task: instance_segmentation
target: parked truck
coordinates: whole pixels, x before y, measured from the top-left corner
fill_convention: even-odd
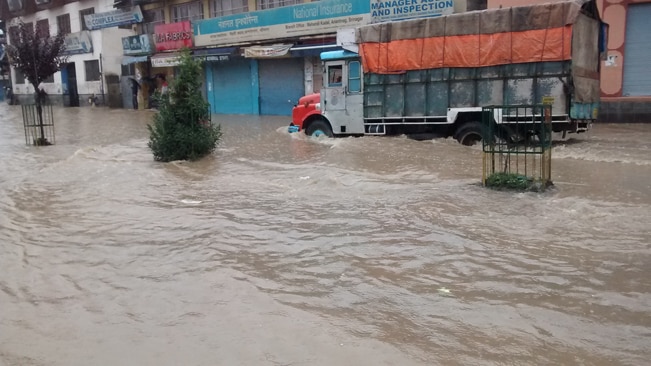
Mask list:
[[[320,53],[323,66],[323,87],[320,92],[302,97],[292,111],[291,132],[302,131],[309,135],[345,136],[351,135],[429,134],[455,138],[462,144],[471,145],[481,140],[485,130],[482,126],[482,106],[552,104],[552,128],[554,132],[575,133],[587,131],[597,115],[600,92],[600,58],[604,48],[606,27],[600,18],[595,0],[574,0],[562,2],[469,12],[444,16],[373,24],[338,32],[338,42],[343,50]],[[530,116],[515,117],[500,113],[495,116],[495,121],[508,135],[510,123],[526,121]]]

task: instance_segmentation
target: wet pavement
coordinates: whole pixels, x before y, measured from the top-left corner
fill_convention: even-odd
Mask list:
[[[56,146],[26,147],[19,106],[0,106],[0,365],[546,365],[646,365],[651,353],[651,125],[598,125],[590,132],[554,145],[552,169],[554,188],[544,193],[509,193],[481,188],[481,148],[461,146],[452,140],[415,141],[402,137],[315,139],[285,132],[289,117],[213,116],[223,126],[224,137],[214,154],[197,162],[156,163],[146,145],[152,112],[90,108],[55,109]]]

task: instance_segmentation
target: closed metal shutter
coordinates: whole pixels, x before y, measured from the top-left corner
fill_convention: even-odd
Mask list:
[[[651,96],[651,36],[649,23],[651,19],[651,3],[645,4],[635,4],[629,5],[627,15],[624,64],[623,91],[623,96]]]
[[[211,102],[212,112],[216,114],[258,114],[253,108],[253,98],[251,68],[251,61],[239,59],[213,64],[212,73],[213,77],[212,94],[209,98]]]
[[[260,60],[259,65],[260,95],[260,114],[265,115],[291,115],[292,108],[305,93],[304,80],[304,63],[302,58],[290,58],[278,60]]]

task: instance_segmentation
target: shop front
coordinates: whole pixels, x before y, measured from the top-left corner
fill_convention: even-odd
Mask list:
[[[259,114],[266,115],[290,115],[293,105],[308,91],[312,92],[314,54],[294,53],[291,48],[304,44],[306,39],[330,39],[339,27],[360,25],[368,22],[368,6],[352,0],[327,0],[316,3],[310,3],[233,15],[193,22],[194,30],[194,42],[196,47],[222,47],[234,44],[240,44],[240,58],[233,58],[223,62],[211,62],[206,65],[206,82],[208,86],[208,95],[215,113]],[[328,15],[315,15],[324,7],[328,9]]]
[[[122,60],[123,70],[120,82],[120,86],[122,97],[122,104],[125,108],[132,109],[145,109],[151,107],[149,102],[150,96],[153,92],[148,81],[148,77],[150,73],[149,58],[153,51],[151,35],[137,35],[122,38],[123,57]]]
[[[258,63],[259,97],[259,114],[266,115],[291,115],[292,108],[305,93],[304,78],[304,62],[302,58],[294,58],[289,54],[293,44],[276,44],[265,46],[252,46],[244,49],[244,57],[252,59]]]
[[[216,114],[257,114],[257,102],[258,98],[257,87],[257,64],[243,57],[239,47],[226,47],[224,48],[207,48],[194,50],[193,56],[203,62],[205,73],[204,94],[210,105],[211,113]]]
[[[81,70],[80,66],[85,64],[88,60],[93,59],[93,45],[89,30],[67,34],[64,39],[65,49],[63,54],[68,57],[68,63],[61,68],[61,87],[62,105],[69,107],[80,107],[80,101],[84,99],[84,96],[80,96],[79,87],[81,83],[77,75]],[[99,95],[101,90],[100,88],[96,88],[88,95]],[[43,84],[43,89],[50,94],[46,87],[52,85],[47,82]],[[84,85],[86,90],[91,89],[91,85]],[[90,79],[87,76],[86,80]]]
[[[193,45],[192,38],[192,27],[190,21],[181,22],[166,24],[159,24],[154,27],[154,38],[156,53],[151,59],[151,72],[149,76],[153,82],[153,86],[159,92],[165,92],[168,85],[172,82],[178,71],[178,66],[180,62],[180,50],[184,48],[190,49]]]

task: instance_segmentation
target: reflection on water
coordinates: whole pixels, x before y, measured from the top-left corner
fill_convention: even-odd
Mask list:
[[[156,163],[147,147],[150,112],[88,108],[56,109],[56,145],[45,148],[25,147],[19,108],[2,105],[0,109],[0,312],[0,364],[15,365],[177,365],[339,365],[538,364],[643,365],[651,355],[651,255],[649,221],[651,210],[651,125],[597,125],[593,131],[554,145],[552,171],[555,188],[543,194],[495,192],[481,188],[481,149],[461,146],[452,140],[415,141],[402,137],[315,139],[286,133],[287,117],[214,116],[223,126],[224,138],[215,154],[198,162]]]

